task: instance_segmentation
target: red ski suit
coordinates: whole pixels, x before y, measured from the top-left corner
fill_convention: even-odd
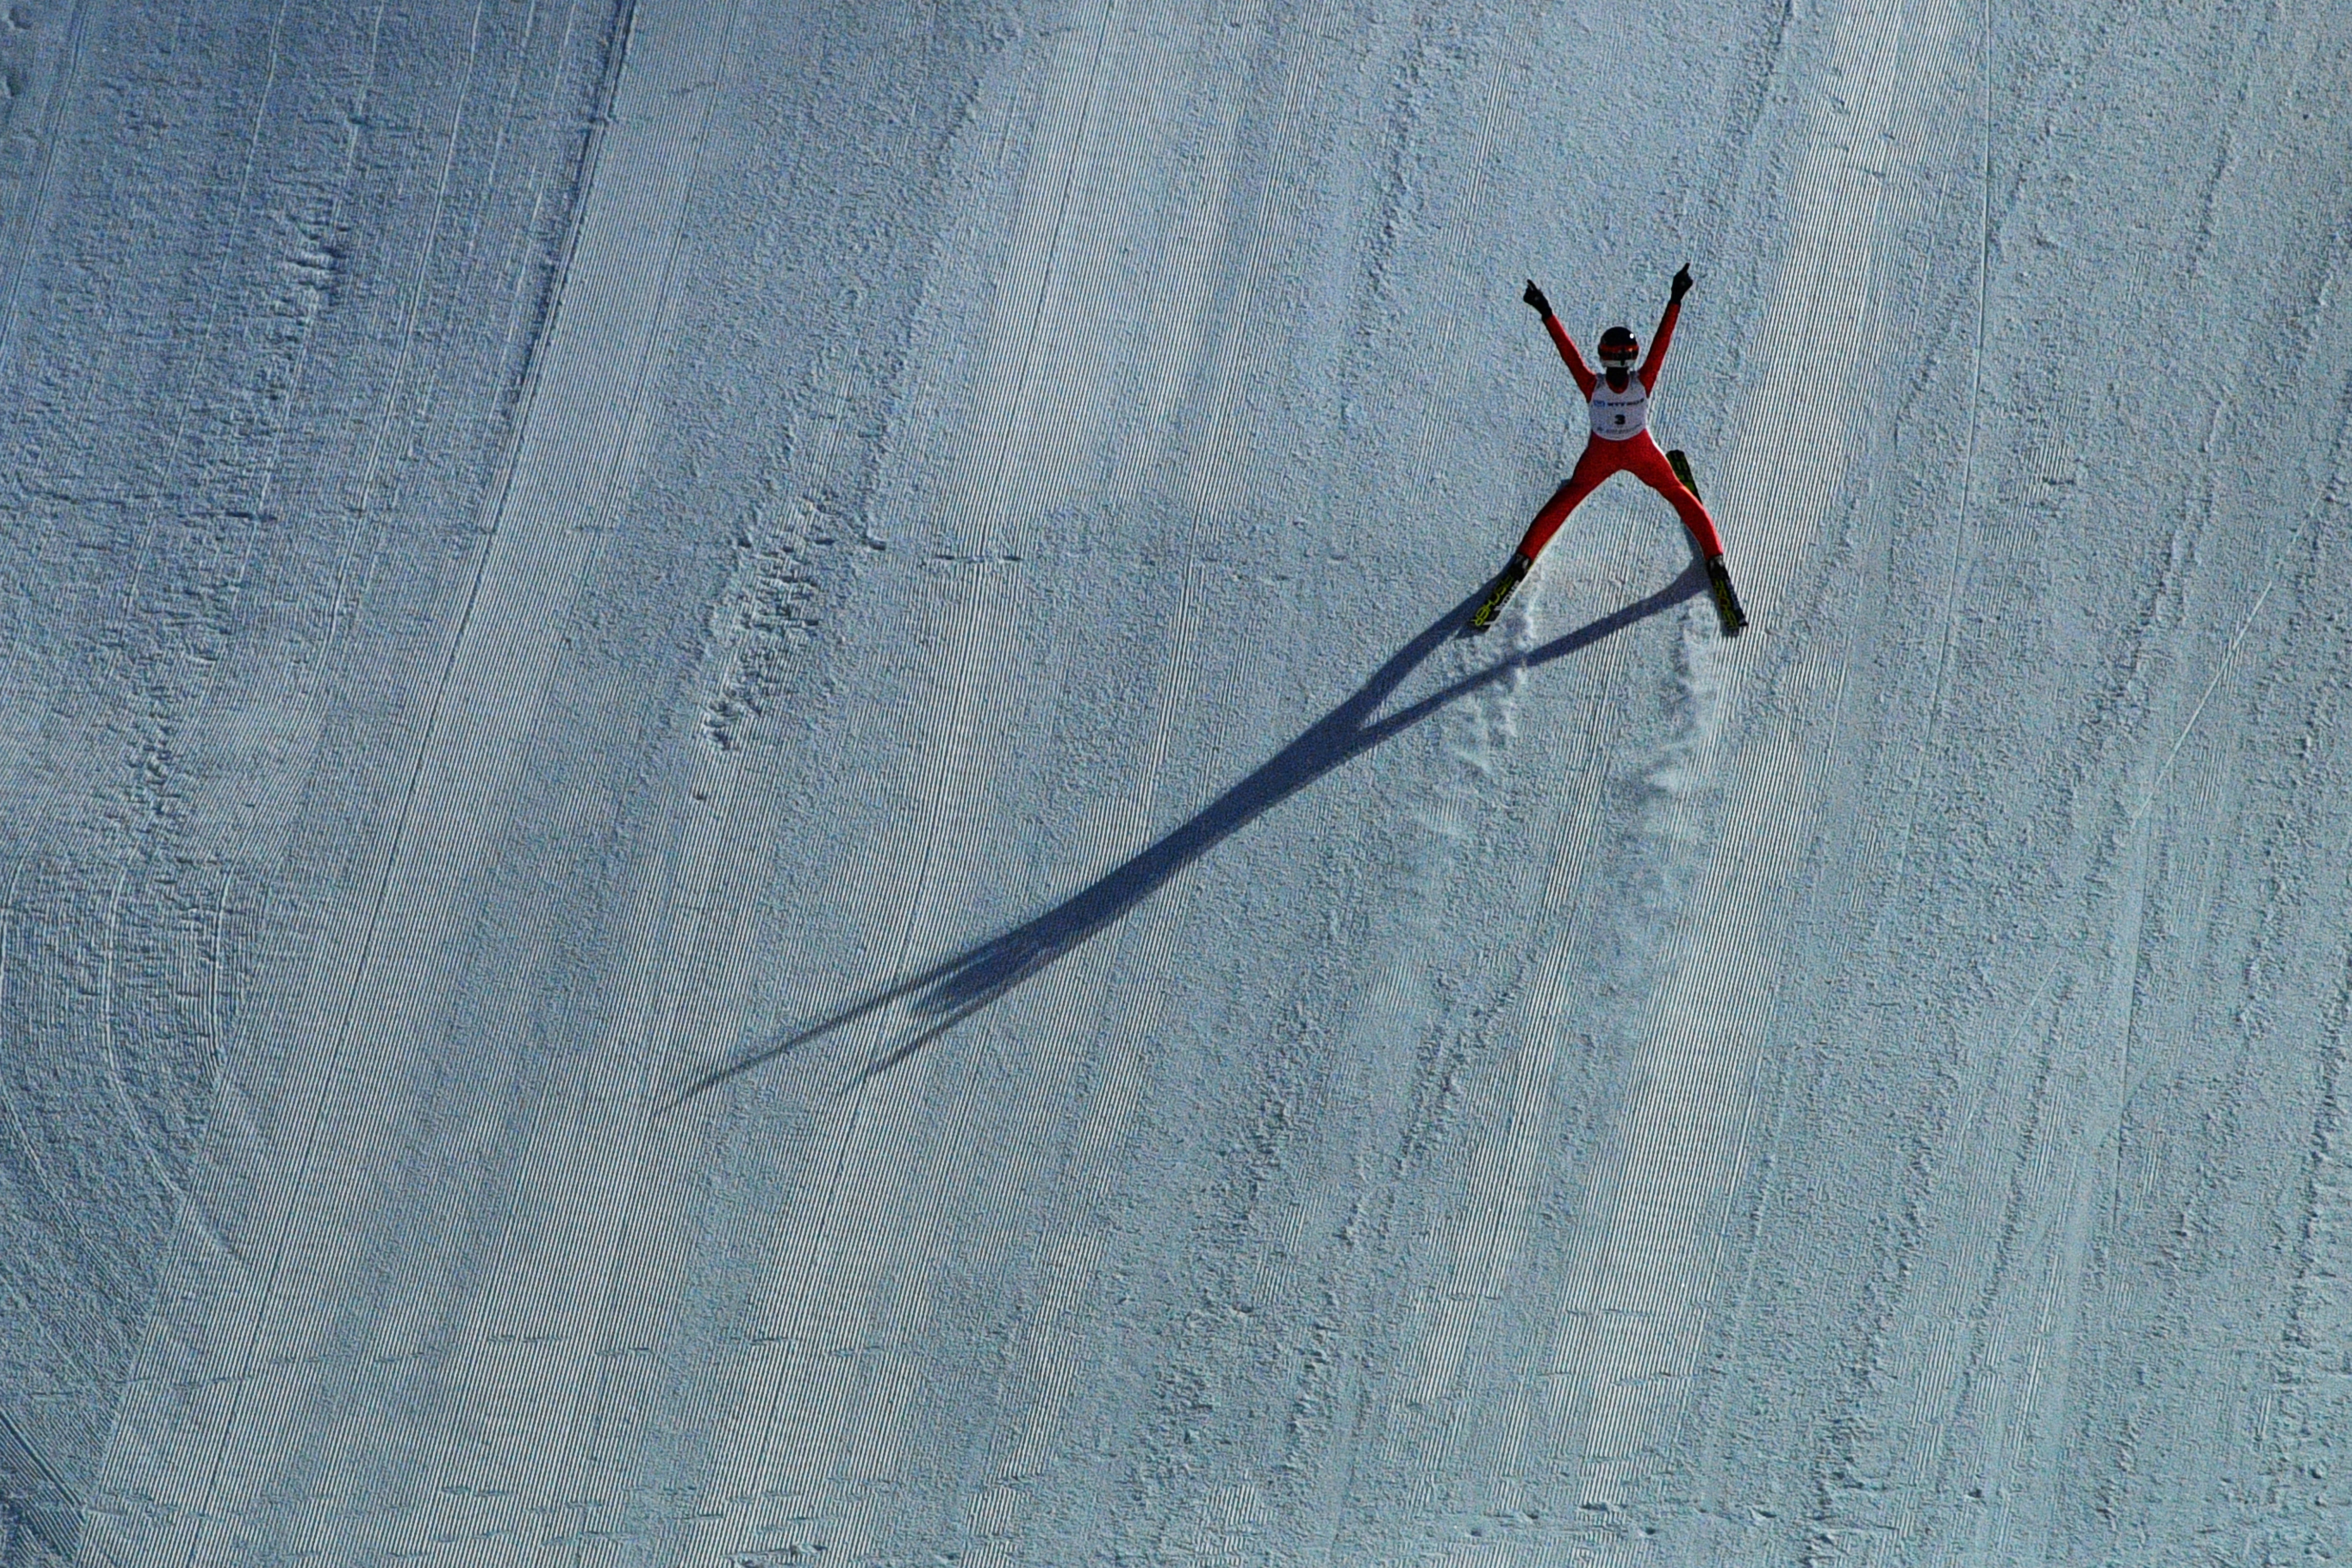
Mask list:
[[[1535,517],[1517,553],[1532,563],[1567,517],[1603,481],[1618,472],[1631,473],[1672,503],[1706,560],[1722,555],[1723,548],[1711,517],[1698,497],[1681,483],[1645,426],[1630,437],[1614,440],[1594,433],[1571,475]],[[1603,382],[1587,365],[1558,319],[1547,309],[1543,323],[1586,398],[1591,400]],[[1654,389],[1678,317],[1679,299],[1670,302],[1656,329],[1648,355],[1636,373],[1645,393]]]

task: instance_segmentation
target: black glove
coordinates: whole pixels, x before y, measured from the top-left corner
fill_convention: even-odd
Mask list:
[[[1526,303],[1546,317],[1550,316],[1551,312],[1547,297],[1531,278],[1528,283],[1523,298]]]
[[[1671,290],[1671,299],[1677,302],[1693,287],[1693,281],[1687,264],[1681,267],[1672,280]]]

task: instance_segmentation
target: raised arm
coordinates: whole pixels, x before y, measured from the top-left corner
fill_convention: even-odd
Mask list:
[[[1570,371],[1584,396],[1589,399],[1593,395],[1598,379],[1586,364],[1573,342],[1549,306],[1548,300],[1539,287],[1530,278],[1524,296],[1525,301],[1538,311],[1545,326],[1563,361]]]
[[[1654,384],[1668,350],[1678,317],[1681,299],[1693,285],[1686,264],[1677,271],[1672,284],[1669,303],[1654,335],[1649,351],[1638,373],[1645,391],[1654,391]]]
[[[1597,376],[1586,364],[1570,336],[1556,317],[1547,310],[1543,319],[1544,324],[1563,361],[1570,371],[1584,396],[1589,400],[1597,387]]]

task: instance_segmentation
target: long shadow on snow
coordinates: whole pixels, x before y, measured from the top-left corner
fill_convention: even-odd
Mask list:
[[[819,1040],[898,999],[913,997],[912,1011],[926,1021],[915,1035],[865,1068],[852,1085],[884,1071],[1089,941],[1222,841],[1330,771],[1517,668],[1535,668],[1573,653],[1703,591],[1705,574],[1696,563],[1665,587],[1528,653],[1480,671],[1381,719],[1370,719],[1377,706],[1456,629],[1486,591],[1484,588],[1449,610],[1391,657],[1358,692],[1186,822],[1055,907],[954,957],[870,994],[814,1024],[701,1075],[660,1108],[665,1113],[704,1092]]]

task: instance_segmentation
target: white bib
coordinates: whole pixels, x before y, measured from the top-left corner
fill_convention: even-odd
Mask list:
[[[1611,440],[1626,440],[1640,434],[1645,427],[1649,392],[1638,374],[1629,373],[1624,392],[1612,391],[1605,377],[1600,380],[1591,400],[1591,428],[1596,437]]]

